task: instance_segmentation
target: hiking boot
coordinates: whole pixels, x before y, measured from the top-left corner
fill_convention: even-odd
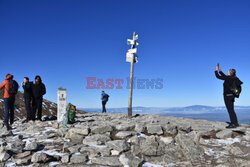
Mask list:
[[[5,124],[6,127],[8,131],[12,130],[11,126],[9,124]]]
[[[239,126],[238,122],[237,124],[235,124],[236,127],[240,127]]]
[[[237,126],[233,124],[231,124],[225,127],[228,129],[236,128]]]

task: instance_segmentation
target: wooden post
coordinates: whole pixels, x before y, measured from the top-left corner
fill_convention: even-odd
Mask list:
[[[128,108],[128,116],[131,117],[132,117],[132,102],[133,86],[133,82],[134,70],[134,66],[135,54],[133,54],[133,58],[131,62],[130,75],[130,86],[129,93]],[[136,33],[134,31],[133,35],[133,39],[135,42],[135,37]],[[136,43],[134,43],[131,47],[131,49],[135,48]]]

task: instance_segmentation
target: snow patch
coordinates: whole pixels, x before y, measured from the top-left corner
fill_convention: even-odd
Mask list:
[[[60,153],[55,150],[49,150],[45,151],[43,150],[41,151],[36,152],[39,153],[44,153],[49,155],[52,156],[56,155],[61,157],[66,154],[64,153]]]
[[[163,167],[163,166],[155,164],[152,164],[148,162],[146,162],[141,166],[144,167]]]
[[[217,141],[220,145],[221,144],[231,145],[235,143],[240,143],[241,141],[241,139],[237,138],[233,138],[235,139],[231,140],[217,139]]]

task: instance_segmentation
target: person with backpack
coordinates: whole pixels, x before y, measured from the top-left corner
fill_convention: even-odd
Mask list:
[[[29,122],[33,121],[32,120],[33,113],[32,112],[32,108],[33,92],[32,88],[33,86],[33,82],[29,82],[29,78],[28,77],[24,77],[24,79],[22,83],[21,84],[23,88],[24,92],[24,96],[23,94],[25,104],[27,119],[26,121]]]
[[[108,103],[109,96],[110,95],[106,94],[103,90],[101,94],[102,106],[102,113],[106,113],[106,106],[105,108],[107,101]]]
[[[239,126],[236,114],[234,108],[234,106],[235,98],[239,98],[239,96],[241,92],[241,85],[243,84],[236,75],[236,70],[234,69],[230,69],[227,73],[227,75],[224,74],[221,70],[221,66],[218,64],[215,71],[215,74],[218,79],[224,80],[224,84],[223,85],[224,89],[223,93],[224,97],[224,101],[228,112],[229,113],[230,121],[229,125],[225,128],[235,128]]]
[[[4,123],[7,128],[7,130],[11,130],[11,128],[10,124],[12,125],[14,122],[14,109],[15,97],[18,92],[18,88],[19,88],[18,84],[14,79],[13,81],[14,76],[10,74],[7,74],[5,79],[0,86],[0,90],[4,88]]]
[[[35,78],[35,85],[34,83],[32,88],[33,92],[33,113],[32,120],[35,121],[36,113],[37,115],[37,119],[38,121],[42,121],[42,111],[43,95],[47,94],[46,93],[46,88],[44,84],[43,84],[40,76],[38,74]]]

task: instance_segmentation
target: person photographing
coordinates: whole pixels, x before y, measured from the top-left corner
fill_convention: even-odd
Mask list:
[[[239,80],[239,79],[236,75],[236,71],[237,70],[233,69],[228,70],[227,75],[224,74],[221,69],[221,66],[218,64],[216,68],[215,73],[216,77],[221,80],[224,80],[223,88],[223,92],[225,105],[227,109],[230,118],[230,122],[229,125],[225,128],[235,128],[239,126],[236,114],[234,108],[234,106],[235,98],[239,98],[239,96],[241,92],[241,86],[243,83],[243,82]]]

